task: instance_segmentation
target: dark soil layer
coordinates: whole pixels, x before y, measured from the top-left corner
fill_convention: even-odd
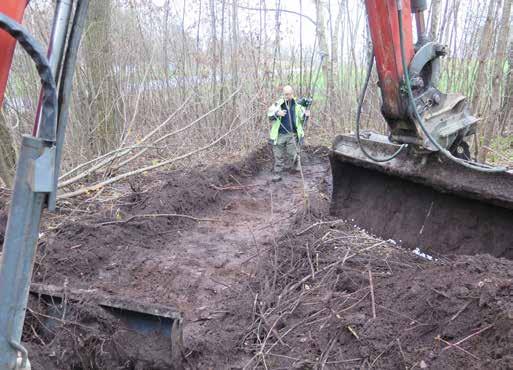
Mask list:
[[[260,293],[258,302],[262,315],[248,331],[244,344],[255,352],[260,350],[265,355],[254,358],[253,365],[262,367],[265,360],[267,368],[296,368],[305,369],[322,368],[339,369],[370,368],[383,369],[418,368],[441,369],[513,369],[513,262],[505,259],[497,259],[488,255],[474,256],[453,256],[436,261],[430,261],[403,250],[389,242],[380,242],[362,232],[358,233],[351,224],[327,224],[319,225],[300,235],[289,234],[280,240],[277,247],[278,255],[267,260],[264,271],[256,281],[253,290]],[[268,287],[273,274],[277,274],[277,285],[273,290]],[[374,293],[375,319],[373,313],[373,300]]]
[[[328,215],[330,186],[327,150],[310,148],[304,154],[304,184],[299,175],[285,176],[283,182],[271,183],[269,148],[263,148],[239,163],[212,168],[204,167],[137,178],[131,181],[124,197],[115,199],[99,198],[93,202],[65,204],[57,217],[46,218],[34,273],[36,282],[78,289],[94,289],[103,293],[145,302],[178,307],[185,317],[183,359],[182,363],[170,363],[168,353],[158,337],[142,336],[123,327],[117,319],[86,300],[72,303],[60,320],[47,320],[56,314],[35,297],[31,297],[24,335],[34,369],[197,369],[229,369],[256,368],[281,369],[428,368],[437,369],[466,368],[507,369],[513,367],[513,262],[485,255],[471,256],[449,256],[430,261]],[[2,219],[0,214],[0,239],[3,238]]]
[[[435,254],[474,254],[487,253],[497,257],[513,258],[513,210],[487,204],[477,201],[439,192],[429,187],[411,182],[376,171],[341,162],[335,159],[331,165],[337,168],[337,176],[334,180],[336,190],[333,195],[332,212],[335,216],[350,219],[373,234],[399,241],[403,246],[414,249],[419,248]]]

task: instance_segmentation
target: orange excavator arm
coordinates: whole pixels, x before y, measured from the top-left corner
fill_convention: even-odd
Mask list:
[[[370,33],[373,45],[373,50],[382,98],[382,113],[388,124],[390,131],[389,139],[394,143],[411,145],[432,151],[453,148],[461,143],[464,138],[474,133],[477,119],[470,114],[465,97],[460,94],[445,94],[437,88],[440,72],[440,58],[446,54],[446,47],[427,37],[424,16],[424,12],[427,8],[427,0],[365,0]],[[414,44],[413,19],[416,24],[417,37],[416,44]],[[413,101],[409,99],[407,84],[411,85]]]
[[[513,236],[513,171],[503,167],[496,167],[472,161],[469,144],[465,139],[475,133],[478,119],[472,115],[465,96],[457,93],[444,93],[438,88],[441,72],[441,59],[447,52],[446,47],[427,36],[424,13],[428,8],[428,0],[365,0],[373,52],[368,61],[366,76],[358,102],[355,129],[355,135],[339,135],[334,141],[330,159],[333,177],[331,212],[336,217],[352,220],[359,226],[386,239],[399,240],[403,246],[451,253],[455,251],[485,253],[511,258],[513,251],[511,244]],[[381,112],[388,125],[387,135],[361,130],[361,120],[367,92],[375,62],[382,99]]]
[[[16,40],[6,32],[0,29],[0,108],[3,104],[4,96],[7,84],[15,48]],[[0,12],[8,16],[20,24],[25,10],[28,3],[28,0],[2,0],[0,3]]]

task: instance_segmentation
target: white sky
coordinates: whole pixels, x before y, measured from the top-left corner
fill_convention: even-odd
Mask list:
[[[287,13],[281,13],[281,27],[283,35],[283,46],[287,46],[294,42],[298,43],[300,31],[299,22],[300,16]],[[241,32],[255,30],[259,25],[259,15],[258,11],[239,9],[239,25]],[[306,47],[313,47],[315,39],[315,27],[308,19],[303,19],[303,42]],[[313,0],[303,0],[303,13],[315,20],[316,15],[315,6]],[[299,0],[281,0],[281,9],[291,10],[299,12]],[[186,13],[186,28],[192,26],[197,20],[197,6],[191,7],[191,11]],[[275,12],[267,12],[267,25],[268,35],[273,34],[275,22]],[[183,0],[172,0],[171,5],[174,12],[181,14],[183,10]],[[239,0],[239,3],[244,6],[258,8],[260,0]],[[267,8],[272,9],[276,8],[276,1],[268,0],[266,3]],[[163,7],[167,0],[152,0],[155,5]],[[203,0],[203,15],[208,12],[208,1]],[[204,32],[208,34],[210,25],[205,21],[204,28]],[[226,0],[226,9],[230,11],[230,0]],[[222,4],[220,0],[216,0],[218,4]],[[190,2],[185,4],[190,7]],[[332,1],[336,4],[336,0]],[[350,0],[355,2],[358,0]]]

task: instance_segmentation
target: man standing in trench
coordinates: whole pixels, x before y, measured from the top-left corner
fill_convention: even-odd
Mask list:
[[[303,125],[310,112],[295,101],[294,94],[294,89],[290,86],[283,87],[283,97],[280,99],[268,109],[268,117],[272,123],[270,134],[270,140],[273,146],[274,162],[274,174],[272,181],[277,182],[281,180],[281,176],[284,170],[289,170],[293,172],[300,172],[300,143],[304,136]]]

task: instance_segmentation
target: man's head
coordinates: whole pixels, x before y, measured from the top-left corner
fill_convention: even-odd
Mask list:
[[[294,91],[292,87],[288,85],[283,88],[283,94],[286,101],[289,101],[293,99],[294,95]]]

